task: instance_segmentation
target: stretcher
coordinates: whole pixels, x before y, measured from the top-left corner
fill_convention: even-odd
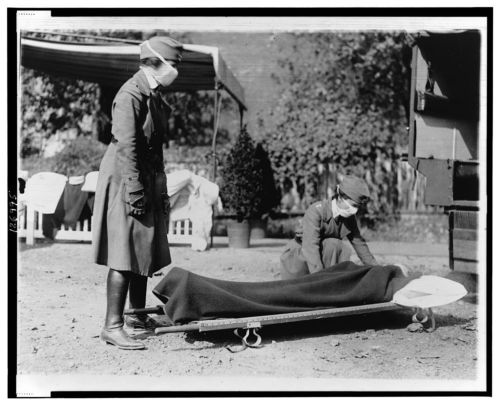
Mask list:
[[[297,322],[379,312],[406,309],[413,309],[406,306],[399,305],[391,302],[373,304],[322,309],[288,313],[271,315],[265,315],[237,318],[224,318],[195,321],[184,324],[160,327],[154,330],[155,334],[171,333],[192,331],[203,332],[232,329],[234,334],[241,339],[242,348],[250,347],[255,348],[261,347],[262,338],[258,332],[263,326],[270,325]],[[422,325],[423,330],[430,332],[436,330],[436,322],[432,308],[419,308],[415,307],[411,322]],[[141,309],[130,309],[125,311],[125,315],[154,314],[165,315],[164,306],[158,305]]]

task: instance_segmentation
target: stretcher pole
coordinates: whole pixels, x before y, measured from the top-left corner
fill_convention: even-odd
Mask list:
[[[182,332],[195,331],[199,331],[199,327],[198,322],[191,322],[191,323],[179,325],[175,325],[160,327],[156,328],[154,332],[155,332],[156,335],[166,333],[175,333]]]
[[[124,315],[132,315],[153,314],[157,314],[164,315],[165,313],[163,307],[163,306],[158,305],[154,307],[136,308],[131,308],[127,309],[124,311]]]
[[[172,326],[164,327],[155,328],[155,334],[194,330],[202,332],[229,329],[259,329],[266,325],[270,325],[311,320],[353,315],[394,310],[404,308],[391,302],[355,306],[323,309],[290,313],[237,318],[226,318],[210,320],[204,320],[176,326],[175,331]]]

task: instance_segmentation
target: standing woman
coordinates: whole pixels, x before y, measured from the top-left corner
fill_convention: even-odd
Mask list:
[[[105,322],[100,337],[103,342],[115,345],[119,348],[132,350],[145,348],[143,343],[133,339],[124,331],[124,309],[128,291],[130,308],[145,308],[147,280],[155,272],[171,263],[167,232],[169,203],[164,168],[162,147],[171,108],[161,99],[160,90],[170,85],[179,74],[175,68],[181,58],[182,44],[168,37],[156,36],[142,43],[140,47],[140,70],[120,88],[113,102],[112,111],[112,140],[101,162],[95,198],[93,221],[93,245],[95,262],[109,267],[107,279],[107,306]],[[127,316],[125,323],[135,329],[151,329],[157,326],[155,321],[147,315]]]

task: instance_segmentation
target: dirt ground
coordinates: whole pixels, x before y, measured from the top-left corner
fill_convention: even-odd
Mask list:
[[[123,351],[109,345],[101,345],[98,337],[104,318],[106,269],[91,263],[91,245],[87,243],[51,243],[43,242],[31,247],[20,243],[18,263],[18,375],[66,375],[170,377],[294,378],[304,382],[310,379],[344,379],[419,380],[423,384],[412,389],[440,389],[439,382],[461,380],[454,388],[460,391],[479,376],[478,358],[477,303],[474,298],[467,297],[455,303],[435,309],[438,328],[433,333],[408,331],[412,313],[410,309],[280,325],[267,326],[260,330],[264,347],[231,354],[227,346],[236,347],[240,341],[229,330],[213,332],[186,332],[158,335],[142,333],[134,335],[146,343],[147,351]],[[227,247],[223,239],[207,252],[194,252],[187,246],[173,246],[171,250],[174,265],[206,276],[228,280],[259,281],[279,279],[279,255],[286,241],[267,239],[253,242],[250,249],[234,250]],[[426,255],[426,246],[413,246],[409,252],[388,243],[374,251],[380,263],[402,263],[425,274],[445,275],[448,271],[446,255]],[[161,304],[150,292],[170,268],[165,268],[148,282],[148,305]],[[289,386],[290,390],[310,389],[305,382],[302,386]],[[388,389],[402,389],[397,383]],[[189,389],[199,389],[194,382]]]

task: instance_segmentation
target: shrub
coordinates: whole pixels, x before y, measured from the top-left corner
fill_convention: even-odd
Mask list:
[[[236,216],[239,222],[245,219],[261,217],[265,210],[264,185],[264,171],[260,162],[256,155],[256,148],[245,127],[240,133],[235,143],[226,156],[221,171],[221,180],[222,182],[220,190],[221,199],[225,210],[229,213]]]
[[[66,144],[63,150],[51,159],[52,163],[51,167],[52,171],[68,176],[83,175],[93,171],[99,170],[99,166],[107,146],[89,137],[80,136]]]

